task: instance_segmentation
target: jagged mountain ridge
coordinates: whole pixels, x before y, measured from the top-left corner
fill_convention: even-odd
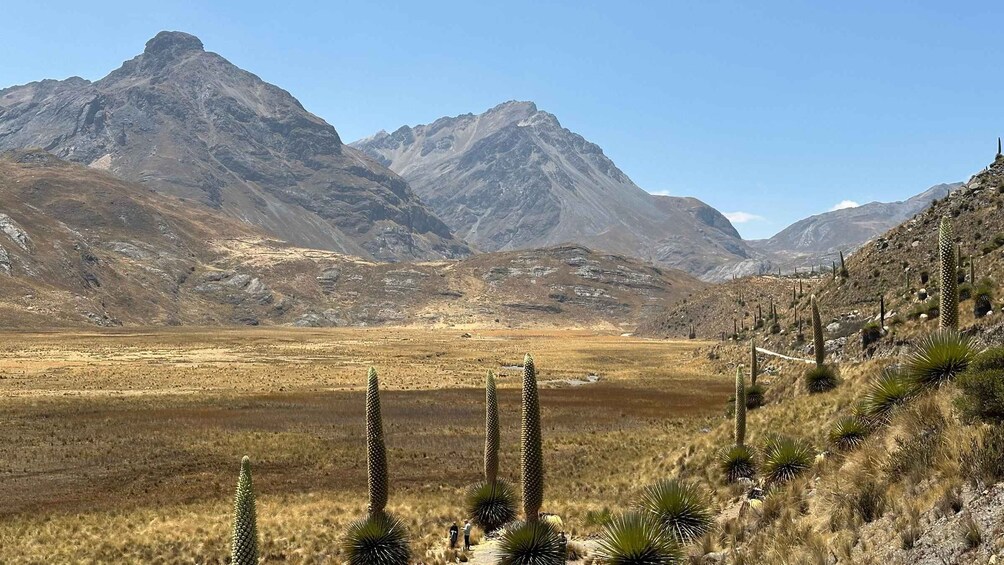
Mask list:
[[[839,251],[848,252],[855,250],[877,236],[910,219],[930,206],[932,202],[946,197],[951,192],[961,187],[963,183],[938,184],[906,200],[895,202],[872,202],[855,207],[832,211],[812,216],[794,223],[769,239],[750,241],[752,248],[772,255],[775,262],[801,266],[816,265],[836,257]]]
[[[76,77],[60,81],[48,80],[0,90],[0,150],[42,148],[62,158],[100,168],[165,193],[191,200],[262,228],[292,243],[382,260],[427,259],[465,256],[470,247],[453,237],[448,227],[424,206],[402,178],[342,142],[335,128],[305,110],[291,94],[237,67],[219,55],[205,51],[199,38],[180,32],[161,32],[147,43],[144,52],[95,83]]]
[[[250,325],[351,326],[384,324],[428,326],[466,324],[493,327],[573,327],[632,328],[653,312],[705,286],[683,272],[658,268],[629,258],[600,254],[578,246],[514,252],[477,254],[461,260],[389,263],[368,261],[335,252],[297,247],[270,237],[264,230],[118,178],[105,172],[64,161],[41,150],[0,153],[0,327],[34,327],[104,325]]]
[[[730,222],[719,212],[696,199],[652,195],[639,188],[594,144],[561,126],[554,115],[538,110],[534,103],[510,101],[497,106],[480,115],[469,114],[438,119],[430,125],[405,126],[392,133],[382,132],[352,144],[407,179],[413,188],[460,237],[485,250],[523,249],[572,242],[611,252],[625,254],[702,275],[715,267],[748,257],[748,249]]]

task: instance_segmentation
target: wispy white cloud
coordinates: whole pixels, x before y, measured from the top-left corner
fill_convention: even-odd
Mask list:
[[[859,207],[861,205],[855,201],[849,200],[843,200],[831,208],[830,211],[834,211],[846,209]]]
[[[661,190],[651,190],[647,191],[651,194],[656,195],[661,195],[670,196],[672,192],[667,189],[663,189]]]
[[[766,219],[761,216],[741,211],[733,212],[724,213],[724,215],[731,223],[747,223],[755,221],[762,221]]]

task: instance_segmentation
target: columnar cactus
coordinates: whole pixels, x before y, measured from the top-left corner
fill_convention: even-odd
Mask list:
[[[975,256],[969,258],[969,281],[972,285],[976,286],[975,269]]]
[[[751,339],[750,342],[750,366],[751,386],[755,386],[757,381],[758,373],[758,364],[757,351],[755,343],[755,340]]]
[[[880,307],[879,326],[880,330],[883,330],[885,326],[884,322],[886,313],[885,307],[884,296],[880,296]]]
[[[958,294],[957,265],[955,253],[953,230],[947,218],[942,218],[939,230],[939,253],[941,282],[939,316],[939,328],[958,330]]]
[[[521,437],[522,445],[521,458],[522,492],[525,520],[529,522],[537,521],[543,500],[544,476],[539,404],[534,362],[530,354],[525,354],[522,388],[522,422]]]
[[[367,463],[369,499],[368,510],[370,517],[376,517],[383,514],[387,503],[389,490],[387,463],[380,406],[378,377],[375,368],[371,367],[368,372],[368,382],[365,411],[367,439]]]
[[[251,472],[250,457],[244,456],[241,463],[241,467],[235,495],[233,524],[232,531],[232,541],[231,564],[236,565],[258,565],[258,538],[256,520],[256,509],[255,496]]]
[[[737,369],[736,376],[735,409],[734,438],[736,446],[743,446],[745,442],[746,426],[746,398],[744,377],[741,365]]]
[[[817,300],[814,294],[810,298],[814,348],[816,367],[823,367],[825,360],[825,353],[823,331]]]
[[[486,421],[484,466],[485,480],[489,483],[496,483],[499,464],[498,452],[500,441],[500,434],[495,375],[489,370],[486,380]]]
[[[840,273],[842,277],[848,277],[848,272],[846,268],[844,256],[842,251],[839,251],[840,267]]]

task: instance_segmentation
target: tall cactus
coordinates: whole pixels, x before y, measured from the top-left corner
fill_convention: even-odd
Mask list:
[[[950,222],[945,216],[941,222],[939,230],[939,252],[941,281],[939,315],[939,328],[944,329],[958,330],[958,299],[957,258],[955,254],[954,236]]]
[[[500,434],[495,375],[488,370],[486,381],[486,420],[484,466],[485,480],[489,483],[495,483],[497,479],[499,460],[498,454],[500,442]]]
[[[368,489],[369,497],[368,512],[371,518],[383,515],[387,503],[389,490],[387,463],[380,406],[378,377],[375,368],[371,367],[368,372],[368,382],[365,413],[366,420]]]
[[[818,303],[814,293],[810,298],[814,348],[816,367],[823,367],[825,360],[825,352],[822,323],[818,307]]]
[[[525,354],[522,387],[521,465],[522,483],[522,492],[525,520],[529,522],[536,522],[543,502],[544,478],[539,403],[534,362],[530,354]]]
[[[742,367],[738,366],[736,374],[735,410],[734,434],[734,438],[736,446],[743,446],[745,442],[746,426],[746,397],[744,377]]]
[[[750,339],[750,366],[751,386],[755,386],[758,375],[758,364],[757,351],[754,339]]]
[[[241,467],[235,495],[233,524],[232,531],[232,541],[231,564],[236,565],[258,565],[258,537],[256,519],[256,509],[255,496],[249,457],[244,456],[241,463]]]
[[[840,274],[843,278],[848,276],[848,270],[847,272],[844,256],[842,251],[839,251],[840,269]]]

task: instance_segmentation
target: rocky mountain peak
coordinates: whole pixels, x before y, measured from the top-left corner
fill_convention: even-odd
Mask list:
[[[466,255],[470,251],[422,203],[398,175],[354,150],[344,147],[334,127],[304,109],[290,93],[234,65],[218,54],[206,52],[197,36],[165,30],[147,42],[144,52],[97,82],[75,81],[42,82],[0,90],[0,150],[42,147],[61,158],[111,172],[124,179],[138,181],[152,189],[204,205],[257,226],[293,244],[384,260],[433,259]]]
[[[161,31],[146,43],[144,53],[145,55],[161,57],[168,56],[172,57],[189,52],[195,51],[199,52],[204,51],[204,46],[201,40],[195,36],[187,33],[175,31]]]

